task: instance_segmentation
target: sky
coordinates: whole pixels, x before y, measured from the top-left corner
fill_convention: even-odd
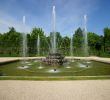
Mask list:
[[[55,6],[56,14],[56,28],[55,30],[59,32],[64,36],[71,36],[78,27],[84,28],[84,15],[87,15],[87,30],[90,32],[94,32],[100,35],[103,35],[103,29],[106,27],[110,27],[110,0],[0,0],[0,33],[5,32],[6,32],[10,29],[8,28],[14,26],[16,30],[23,33],[25,28],[25,32],[31,32],[32,28],[34,27],[38,27],[43,28],[44,31],[46,35],[50,35],[49,34],[52,30],[52,7]],[[23,20],[23,16],[25,16],[25,27],[24,29]]]

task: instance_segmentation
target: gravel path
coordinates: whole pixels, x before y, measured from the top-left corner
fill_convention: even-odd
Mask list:
[[[13,81],[4,80],[0,81],[0,100],[110,100],[110,80],[88,80],[80,81],[82,80],[76,81]]]

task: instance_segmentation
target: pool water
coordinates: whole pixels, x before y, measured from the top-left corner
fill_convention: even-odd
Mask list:
[[[0,75],[3,76],[93,76],[102,75],[100,76],[106,75],[110,75],[110,64],[102,63],[101,62],[89,61],[80,60],[68,61],[68,63],[66,63],[61,66],[52,65],[51,67],[51,65],[47,65],[41,62],[41,61],[34,60],[30,60],[26,62],[25,63],[23,68],[22,65],[23,65],[21,61],[11,63],[2,65],[0,65]]]

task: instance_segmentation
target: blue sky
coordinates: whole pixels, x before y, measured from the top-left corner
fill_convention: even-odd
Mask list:
[[[110,27],[110,4],[110,0],[0,0],[0,32],[4,32],[8,31],[8,27],[13,26],[15,27],[17,31],[23,32],[24,30],[22,22],[22,17],[25,16],[26,16],[26,32],[30,32],[31,31],[33,27],[42,27],[45,32],[45,34],[50,34],[48,33],[52,31],[52,6],[55,5],[56,7],[56,31],[62,32],[61,33],[62,35],[66,35],[70,36],[78,27],[82,27],[82,29],[84,25],[84,21],[83,17],[86,13],[88,19],[87,20],[87,27],[88,31],[94,32],[98,34],[103,34],[103,28],[106,27]]]

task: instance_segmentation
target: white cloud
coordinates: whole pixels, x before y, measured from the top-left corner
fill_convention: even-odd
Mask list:
[[[1,29],[0,27],[0,32],[4,32],[8,31],[8,28],[11,27],[15,27],[16,30],[20,32],[23,32],[24,30],[23,22],[22,21],[23,19],[22,18],[24,16],[21,16],[21,18],[19,20],[16,19],[8,14],[8,15],[3,12],[1,12],[0,17],[0,25]],[[25,28],[26,32],[29,32],[31,28],[30,26],[26,25],[25,24]]]
[[[63,33],[66,34],[68,34],[69,31],[70,33],[75,29],[78,27],[83,27],[84,21],[83,16],[85,15],[83,14],[91,15],[91,12],[92,14],[95,8],[96,10],[97,6],[96,7],[97,3],[98,0],[60,0],[60,2],[58,2],[60,4],[56,4],[60,6],[60,8],[56,10],[59,10],[55,12],[57,12],[57,25],[58,25],[57,29]],[[58,13],[61,13],[59,16]],[[57,1],[59,0],[55,1],[57,2]]]
[[[40,27],[42,27],[48,34],[51,30],[52,31],[50,13],[52,13],[52,9],[50,9],[52,5],[49,4],[53,2],[49,0],[46,1],[42,0],[26,0],[27,5],[28,5],[27,10],[26,7],[17,3],[17,4],[15,3],[19,1],[17,0],[11,0],[11,3],[9,4],[13,4],[13,7],[7,3],[9,2],[7,2],[5,7],[5,5],[1,6],[5,8],[0,9],[0,32],[4,32],[8,31],[8,27],[13,26],[17,29],[15,30],[22,32],[24,28],[23,27],[22,20],[22,16],[25,15],[26,17],[26,30],[27,32],[31,31],[31,28],[35,26]],[[83,26],[83,15],[85,14],[89,15],[93,12],[96,7],[96,5],[98,0],[55,0],[54,3],[56,6],[56,26],[56,30],[62,33],[63,35],[70,34],[78,27]],[[15,8],[15,12],[10,13],[9,11],[8,13],[8,9],[10,9],[11,10]],[[20,14],[19,15],[18,17],[16,13]],[[42,2],[46,2],[47,3],[42,3]],[[42,6],[46,5],[45,6],[45,7]],[[41,6],[40,8],[38,7]],[[40,9],[41,8],[43,9]]]

